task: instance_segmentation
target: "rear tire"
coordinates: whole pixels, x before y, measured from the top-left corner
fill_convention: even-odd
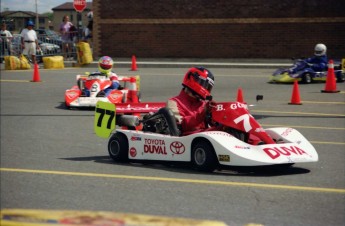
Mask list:
[[[345,74],[340,73],[336,75],[336,82],[339,83],[343,83],[345,80]]]
[[[199,140],[192,148],[192,157],[191,155],[193,165],[197,170],[207,172],[212,172],[217,168],[219,163],[217,158],[213,147],[208,141],[204,140]]]
[[[109,140],[108,145],[108,152],[111,158],[116,162],[124,162],[128,161],[128,140],[126,136],[124,134],[120,133],[114,133]]]

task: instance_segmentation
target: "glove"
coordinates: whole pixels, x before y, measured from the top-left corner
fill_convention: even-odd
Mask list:
[[[112,82],[112,84],[111,88],[114,89],[119,89],[117,88],[121,85],[117,82]]]
[[[210,101],[208,101],[205,105],[205,111],[206,113],[211,111],[211,108],[216,106],[216,102],[212,100]]]

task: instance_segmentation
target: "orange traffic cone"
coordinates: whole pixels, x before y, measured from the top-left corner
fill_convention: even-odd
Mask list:
[[[137,90],[136,83],[136,79],[135,77],[131,77],[130,80],[130,85],[128,87],[129,91],[128,89],[127,99],[128,97],[128,102],[135,103],[139,103],[138,91]]]
[[[244,101],[242,89],[243,88],[239,87],[237,93],[237,102],[244,103]]]
[[[131,69],[132,71],[136,71],[137,69],[136,58],[134,54],[132,57],[132,64]]]
[[[32,82],[41,82],[40,77],[39,71],[38,69],[38,65],[36,62],[34,65],[34,69]]]
[[[341,91],[337,90],[336,89],[336,81],[335,77],[334,68],[333,60],[329,60],[327,76],[326,78],[325,89],[323,90],[321,90],[321,92],[326,93],[336,93]]]
[[[294,82],[292,95],[291,98],[291,102],[289,104],[297,105],[301,105],[302,103],[300,101],[300,95],[299,91],[298,82],[296,79]]]

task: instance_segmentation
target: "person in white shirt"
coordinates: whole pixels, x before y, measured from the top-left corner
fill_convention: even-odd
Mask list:
[[[5,49],[7,49],[8,53],[8,55],[11,55],[11,40],[13,36],[12,35],[7,29],[6,31],[6,24],[4,23],[2,23],[0,33],[0,35],[2,43],[1,53],[3,57],[5,54]]]
[[[36,33],[33,29],[34,25],[35,24],[31,21],[28,21],[27,24],[27,28],[23,29],[21,33],[21,38],[23,50],[23,55],[29,57],[29,55],[31,55],[32,63],[34,64],[38,63],[36,61],[36,50],[39,50],[40,48],[38,44],[38,41]]]

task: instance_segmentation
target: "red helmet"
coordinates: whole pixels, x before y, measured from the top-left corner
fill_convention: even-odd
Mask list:
[[[206,99],[207,96],[210,96],[211,91],[214,85],[214,77],[212,73],[209,70],[202,67],[192,67],[186,74],[182,83],[183,86],[188,88],[203,99]]]

